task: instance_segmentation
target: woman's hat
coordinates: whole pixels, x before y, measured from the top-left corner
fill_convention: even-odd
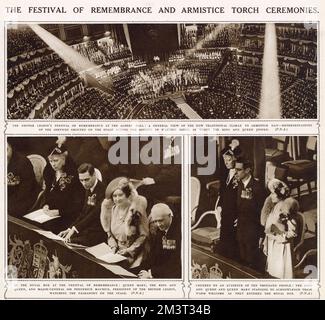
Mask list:
[[[54,146],[49,150],[51,150],[48,156],[57,155],[61,155],[68,150],[66,148],[64,145],[65,140],[66,142],[66,138],[64,137],[59,137],[56,142]]]
[[[118,189],[121,189],[127,186],[129,186],[129,179],[125,177],[119,177],[114,179],[108,184],[108,185],[106,189],[105,194],[106,199],[110,199],[111,198],[113,193]]]
[[[63,153],[67,151],[68,150],[64,147],[61,147],[61,148],[57,146],[56,146],[52,149],[51,150],[51,151],[49,155],[48,156],[58,155],[62,155]]]
[[[236,139],[232,139],[231,143],[229,144],[229,148],[227,148],[223,154],[223,156],[230,156],[236,158],[236,159],[242,156],[243,153],[239,145],[239,141]]]
[[[270,191],[271,192],[275,192],[275,193],[280,195],[284,198],[288,197],[290,194],[290,189],[287,184],[280,180],[275,178],[272,178],[268,183],[268,188]]]

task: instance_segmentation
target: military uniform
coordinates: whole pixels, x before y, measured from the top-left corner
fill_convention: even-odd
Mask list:
[[[237,178],[235,173],[230,178],[230,174],[221,185],[219,206],[222,208],[221,217],[220,240],[220,253],[225,256],[235,259],[238,258],[238,247],[236,231],[237,233],[237,227],[235,227],[235,221],[237,218],[237,198],[238,186],[239,182]]]
[[[152,236],[151,240],[150,253],[150,262],[149,269],[151,269],[151,273],[154,278],[181,278],[181,229],[179,224],[173,218],[173,220],[166,234],[164,231],[158,230],[156,234]]]
[[[100,221],[101,204],[105,196],[105,189],[103,184],[97,179],[97,183],[93,191],[87,189],[86,193],[83,207],[81,212],[78,218],[72,223],[70,227],[75,227],[78,233],[74,233],[71,239],[71,242],[82,244],[88,246],[92,246],[105,241],[107,236],[102,227]]]
[[[263,229],[260,223],[260,217],[265,198],[265,193],[263,188],[259,182],[252,177],[246,186],[240,181],[237,194],[238,221],[237,236],[239,247],[240,257],[242,262],[253,268],[259,268],[259,239],[263,233]]]

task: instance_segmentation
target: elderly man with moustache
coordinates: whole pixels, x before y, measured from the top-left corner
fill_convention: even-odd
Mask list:
[[[150,214],[150,218],[157,228],[155,233],[151,234],[150,249],[150,257],[148,265],[148,270],[141,270],[138,276],[145,279],[152,278],[181,278],[181,228],[168,205],[162,203],[158,203],[153,206]]]

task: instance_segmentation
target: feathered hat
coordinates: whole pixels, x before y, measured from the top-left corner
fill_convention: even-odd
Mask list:
[[[58,137],[55,144],[51,149],[49,156],[56,155],[61,155],[68,150],[66,148],[64,145],[64,144],[66,140],[66,137]]]
[[[227,148],[223,154],[223,156],[230,156],[235,158],[236,159],[242,156],[243,153],[240,147],[240,144],[238,140],[236,139],[232,139],[231,143],[229,144],[229,148]]]
[[[106,199],[110,199],[112,196],[112,195],[117,189],[121,189],[127,186],[130,186],[130,183],[128,178],[124,177],[120,177],[113,179],[108,185],[106,189],[105,194]]]

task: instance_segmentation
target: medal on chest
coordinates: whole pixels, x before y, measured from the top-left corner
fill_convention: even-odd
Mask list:
[[[15,186],[20,184],[20,178],[19,176],[15,176],[14,173],[10,172],[7,175],[7,182],[8,186]]]
[[[87,205],[91,206],[95,206],[96,204],[96,194],[92,194],[94,195],[88,196]]]
[[[162,238],[162,246],[164,250],[176,250],[176,240],[171,239],[167,239],[167,238],[168,237],[164,236]]]
[[[253,196],[252,188],[246,188],[242,190],[241,194],[241,198],[250,200],[254,197]]]

